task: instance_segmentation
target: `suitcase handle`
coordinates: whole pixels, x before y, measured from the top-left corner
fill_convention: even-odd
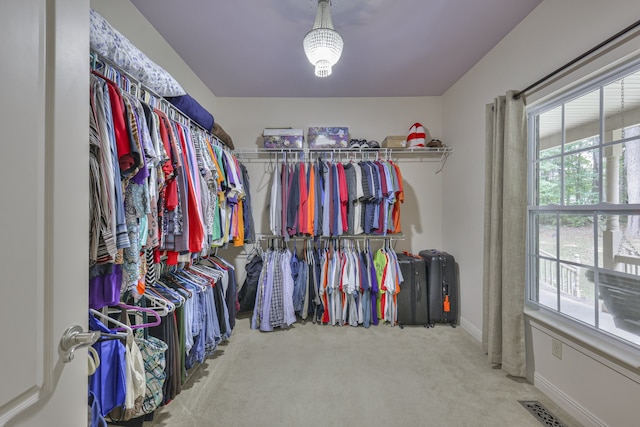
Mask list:
[[[413,258],[421,259],[422,258],[418,255],[416,255],[407,251],[403,251],[403,254]]]
[[[446,256],[439,256],[441,268],[441,276],[443,279],[442,287],[443,299],[443,310],[442,317],[446,322],[447,318],[446,313],[450,313],[451,309],[450,305],[448,283],[444,279],[446,276],[445,272],[446,262]]]

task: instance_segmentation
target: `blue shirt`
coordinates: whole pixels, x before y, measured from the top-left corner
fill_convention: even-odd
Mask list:
[[[126,392],[126,380],[125,347],[119,339],[112,339],[110,340],[99,341],[92,345],[96,350],[100,359],[100,364],[95,373],[89,379],[89,391],[94,395],[100,406],[103,416],[107,415],[113,409],[124,405]],[[93,331],[99,331],[105,333],[111,333],[111,331],[91,314],[89,314],[89,328]]]

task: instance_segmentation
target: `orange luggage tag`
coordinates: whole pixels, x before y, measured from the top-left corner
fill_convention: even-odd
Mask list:
[[[449,297],[450,296],[446,295],[443,303],[444,311],[446,312],[450,312],[450,304]]]

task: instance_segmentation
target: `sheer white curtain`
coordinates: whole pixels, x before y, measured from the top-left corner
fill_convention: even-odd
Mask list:
[[[497,97],[486,109],[486,149],[484,239],[483,308],[483,348],[492,364],[500,364],[506,373],[513,376],[522,377],[526,376],[526,361],[524,331],[524,308],[527,187],[527,121],[524,98],[514,99],[514,91],[509,91],[506,95]]]

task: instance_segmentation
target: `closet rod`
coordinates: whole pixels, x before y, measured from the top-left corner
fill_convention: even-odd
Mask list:
[[[405,238],[404,233],[396,233],[398,234],[375,235],[351,235],[329,236],[290,236],[288,241],[299,240],[312,240],[316,239],[327,240],[337,239],[358,240],[364,240],[368,239],[373,240],[404,240]],[[255,236],[261,240],[269,240],[284,239],[284,237],[279,235],[258,234],[258,232]]]
[[[146,100],[141,98],[142,92],[147,92],[157,99],[160,104],[165,104],[167,108],[167,114],[171,110],[183,117],[188,123],[191,123],[191,119],[187,115],[167,101],[165,98],[159,95],[154,91],[143,84],[139,80],[110,60],[100,55],[95,51],[91,51],[90,55],[93,56],[92,68],[97,71],[96,66],[97,63],[101,62],[111,67],[115,70],[124,75],[138,86],[138,99],[144,102],[148,102]],[[173,117],[169,117],[173,120],[176,121]]]
[[[172,110],[184,118],[189,125],[193,125],[205,132],[209,135],[220,148],[227,150],[229,149],[221,142],[219,138],[194,121],[180,109],[176,107],[164,98],[142,83],[139,80],[110,60],[100,55],[96,51],[90,50],[91,68],[96,71],[96,64],[101,61],[106,65],[108,65],[124,75],[138,86],[138,97],[141,101],[146,102],[146,100],[142,99],[140,95],[143,91],[148,93],[157,98],[160,103],[165,103],[168,110]]]
[[[606,40],[565,64],[522,90],[513,95],[513,99],[517,99],[527,92],[543,83],[590,55],[636,28],[640,26],[640,19],[624,29],[620,31]]]
[[[383,154],[392,153],[394,149],[385,147],[379,148],[350,148],[346,147],[320,148],[311,148],[305,147],[300,149],[288,148],[241,148],[235,151],[239,153],[248,154],[282,154],[284,153],[290,155],[308,154],[355,153],[370,153],[374,154],[378,153]],[[428,152],[442,152],[447,151],[446,149],[429,149]],[[415,150],[409,147],[408,152],[412,152]]]

